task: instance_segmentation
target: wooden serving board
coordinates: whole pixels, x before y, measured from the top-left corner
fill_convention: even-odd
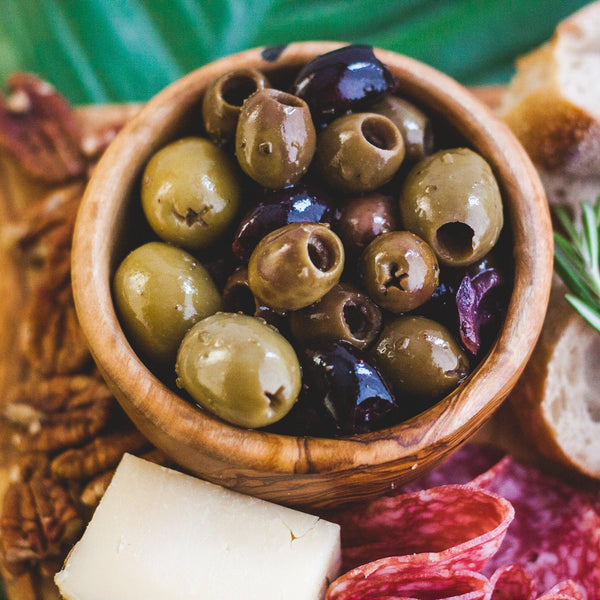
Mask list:
[[[8,391],[20,382],[26,381],[33,376],[27,364],[18,351],[22,326],[22,312],[28,296],[35,284],[35,271],[24,267],[13,243],[23,213],[33,203],[53,190],[53,186],[37,182],[22,170],[13,158],[4,153],[0,153],[0,392],[0,412],[2,412]],[[525,445],[509,408],[504,406],[478,436],[479,441],[496,445],[522,459],[537,461],[539,457],[533,450]],[[93,134],[103,130],[109,124],[127,120],[139,109],[137,105],[81,107],[75,112],[85,133]],[[26,574],[21,577],[7,579],[5,592],[9,600],[57,599],[59,595],[50,580],[41,583]],[[15,463],[17,455],[11,443],[12,430],[0,418],[0,504],[11,479],[11,468]],[[492,108],[496,108],[501,100],[503,87],[487,87],[473,90],[475,94]],[[2,590],[0,585],[0,600],[2,600]]]

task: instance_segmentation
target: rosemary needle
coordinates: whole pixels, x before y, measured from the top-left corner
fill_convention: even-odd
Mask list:
[[[582,218],[580,224],[575,224],[564,207],[558,206],[554,208],[554,213],[565,233],[554,232],[555,247],[554,254],[556,271],[572,293],[567,294],[566,298],[570,303],[594,328],[600,332],[600,196],[594,205],[589,201],[582,202]]]

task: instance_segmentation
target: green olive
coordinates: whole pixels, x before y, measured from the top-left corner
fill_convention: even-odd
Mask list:
[[[480,259],[490,251],[497,241],[503,225],[503,211],[501,195],[497,182],[488,163],[478,154],[466,147],[439,151],[416,164],[406,178],[400,200],[400,212],[404,227],[422,237],[433,249],[441,263],[451,266],[466,266]]]
[[[286,339],[273,328],[260,319],[236,313],[218,313],[199,322],[188,332],[183,340],[177,356],[176,369],[178,385],[186,390],[201,406],[225,420],[236,425],[253,428],[266,426],[279,420],[287,414],[295,402],[301,387],[301,375],[299,363],[293,348]]]
[[[412,162],[416,162],[431,154],[434,147],[433,131],[429,117],[413,104],[402,98],[389,94],[380,101],[371,107],[371,111],[388,117],[399,129],[405,142],[406,154],[406,159]]]
[[[231,139],[235,137],[236,127],[243,102],[255,91],[269,87],[269,83],[265,75],[255,69],[239,68],[228,72],[217,78],[208,88],[204,96],[202,106],[203,121],[206,131],[210,137],[217,145],[222,146]]]
[[[150,160],[143,174],[141,188],[142,206],[147,219],[152,228],[161,239],[189,249],[199,249],[209,246],[219,238],[232,222],[240,206],[241,192],[238,172],[233,160],[212,142],[204,138],[188,137],[172,143],[158,151]]]
[[[305,307],[322,298],[340,279],[344,265],[344,249],[340,238],[325,225],[317,223],[300,222],[291,224],[275,230],[261,240],[251,255],[248,266],[248,278],[251,291],[260,302],[276,310],[297,310]]]
[[[468,358],[448,330],[437,322],[421,316],[402,316],[389,321],[385,326],[373,350],[376,362],[383,372],[399,397],[406,393],[425,398],[441,398],[455,388],[466,378],[469,368]]]
[[[362,254],[359,263],[359,272],[366,291],[372,299],[384,308],[394,313],[402,313],[415,309],[430,299],[438,284],[439,278],[439,266],[435,255],[430,246],[419,237],[408,231],[394,231],[377,236],[367,247]]]
[[[135,348],[151,360],[172,367],[179,346],[185,334],[197,321],[221,309],[221,297],[207,270],[193,257],[183,250],[161,242],[150,242],[132,251],[122,262],[115,273],[113,285],[114,300],[125,331]]]
[[[387,117],[373,113],[356,113],[337,118],[318,135],[315,163],[323,177],[332,188],[345,193],[356,193],[372,191],[390,181],[400,166],[405,156],[404,142],[400,131]]]
[[[280,189],[296,183],[307,171],[315,151],[316,135],[308,105],[301,99],[293,95],[270,88],[259,90],[251,95],[244,103],[241,110],[236,131],[236,155],[239,163],[244,172],[264,187],[272,189]]]

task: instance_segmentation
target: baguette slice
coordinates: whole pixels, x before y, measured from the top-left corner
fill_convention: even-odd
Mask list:
[[[587,476],[600,478],[600,363],[600,335],[569,305],[564,296],[566,288],[558,282],[552,289],[549,308],[542,333],[526,368],[510,397],[513,409],[529,442],[533,442],[541,454]]]
[[[502,102],[499,112],[520,140],[538,168],[549,173],[560,171],[561,175],[600,178],[600,68],[600,2],[596,1],[586,6],[561,23],[549,42],[517,61],[517,71]]]

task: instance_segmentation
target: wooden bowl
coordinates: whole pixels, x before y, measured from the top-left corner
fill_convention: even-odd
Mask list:
[[[202,412],[173,392],[148,370],[129,345],[116,316],[111,295],[111,278],[128,245],[130,207],[136,203],[140,176],[150,156],[167,143],[189,131],[190,124],[199,119],[198,106],[205,88],[215,77],[233,68],[248,66],[262,70],[273,80],[290,78],[298,68],[316,56],[340,46],[336,43],[308,42],[275,49],[255,49],[221,59],[187,75],[154,97],[115,139],[96,168],[83,199],[74,237],[72,276],[77,312],[97,365],[127,414],[152,442],[186,470],[216,483],[279,503],[311,509],[324,508],[381,495],[427,471],[467,440],[492,414],[507,395],[523,369],[541,329],[549,294],[552,269],[551,226],[543,188],[527,155],[505,125],[459,84],[429,67],[398,54],[376,49],[376,54],[396,76],[405,95],[448,122],[491,164],[502,190],[507,223],[514,239],[514,287],[505,323],[488,356],[458,389],[427,411],[399,425],[373,433],[342,439],[325,439],[286,436],[238,428]]]

